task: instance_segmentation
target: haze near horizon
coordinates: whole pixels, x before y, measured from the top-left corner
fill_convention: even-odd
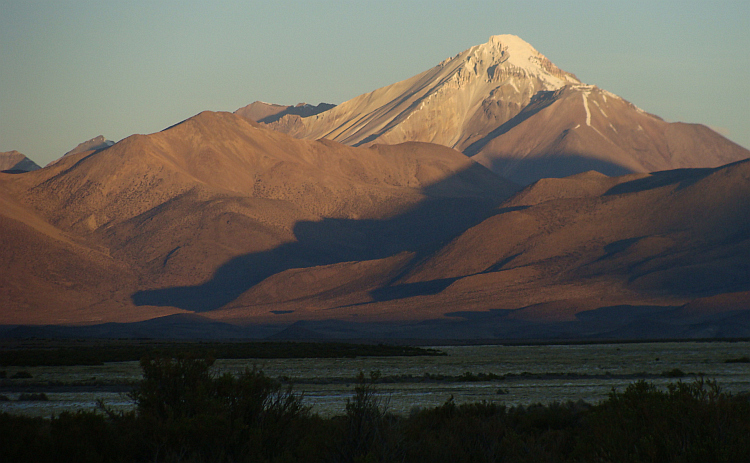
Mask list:
[[[750,15],[750,5],[745,2],[639,2],[624,4],[577,2],[563,6],[553,2],[465,2],[459,10],[450,2],[413,2],[345,3],[332,1],[297,3],[251,4],[237,1],[203,2],[96,2],[92,1],[20,2],[0,0],[0,109],[0,151],[18,150],[43,166],[82,142],[100,134],[115,141],[135,133],[153,133],[204,110],[232,111],[255,100],[284,104],[329,102],[338,104],[357,95],[407,78],[497,34],[518,34],[563,70],[576,74],[582,81],[602,87],[667,120],[703,123],[743,146],[750,147],[750,59],[747,53],[750,41],[744,22]]]

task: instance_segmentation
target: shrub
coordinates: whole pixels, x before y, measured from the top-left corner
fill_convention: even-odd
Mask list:
[[[210,409],[211,403],[210,387],[212,379],[209,370],[215,360],[209,358],[199,359],[188,356],[183,356],[175,359],[164,357],[150,358],[145,356],[140,362],[144,379],[131,394],[141,416],[161,421],[188,418]]]
[[[0,461],[7,462],[41,462],[52,461],[53,453],[50,432],[50,420],[11,415],[7,413],[0,413]]]
[[[682,383],[670,384],[666,391],[659,390],[652,384],[641,381],[632,384],[622,393],[612,392],[608,400],[595,407],[586,421],[586,430],[580,446],[584,453],[598,460],[611,461],[742,461],[750,452],[750,402],[742,398],[735,398],[721,391],[715,381],[706,381],[701,378],[692,383]]]
[[[301,403],[301,398],[254,368],[237,375],[213,375],[209,358],[184,357],[144,359],[144,378],[133,393],[139,408],[131,412],[93,412],[63,413],[51,419],[19,417],[0,412],[0,461],[35,461],[127,462],[134,461],[254,462],[443,462],[630,461],[729,462],[747,461],[750,450],[750,396],[725,394],[714,381],[677,382],[662,389],[644,381],[633,383],[622,392],[612,391],[608,399],[593,407],[582,402],[509,407],[491,402],[457,404],[451,399],[436,408],[415,408],[407,418],[388,414],[387,403],[376,390],[380,373],[359,374],[352,396],[346,402],[346,414],[326,419],[313,415]]]
[[[573,403],[509,407],[491,402],[481,402],[456,405],[451,398],[442,406],[417,412],[410,416],[405,426],[407,456],[406,461],[415,462],[483,462],[506,461],[518,462],[553,461],[569,461],[575,449],[582,418],[591,407],[581,402]]]
[[[64,412],[51,421],[51,434],[55,456],[59,461],[92,462],[102,461],[104,455],[113,455],[112,429],[105,421],[104,416],[91,412],[80,411],[76,413]]]
[[[387,401],[378,394],[375,384],[380,378],[380,371],[371,371],[367,377],[361,370],[357,375],[353,396],[346,401],[346,415],[336,421],[340,424],[334,452],[331,458],[334,461],[348,462],[363,461],[395,461],[402,460],[396,455],[400,452],[399,440],[395,429],[398,418],[387,413]]]
[[[406,461],[419,462],[499,461],[501,461],[500,445],[507,431],[507,426],[505,422],[507,410],[505,406],[487,402],[456,405],[451,397],[442,406],[421,411],[411,417],[405,427],[408,444]]]
[[[153,452],[175,458],[187,457],[210,460],[237,459],[245,458],[272,459],[280,455],[293,452],[301,438],[302,423],[308,414],[308,409],[302,405],[301,397],[294,394],[290,388],[282,390],[280,384],[254,368],[236,376],[228,374],[216,376],[211,373],[212,359],[183,356],[176,358],[144,358],[141,363],[145,378],[131,395],[137,404],[139,421],[153,438],[150,444]]]
[[[680,378],[686,376],[686,373],[681,370],[678,368],[674,368],[674,369],[667,371],[663,372],[663,376],[671,378]]]

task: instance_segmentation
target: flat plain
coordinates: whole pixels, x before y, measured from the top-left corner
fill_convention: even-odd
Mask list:
[[[375,387],[391,412],[406,415],[416,409],[441,405],[451,398],[457,403],[485,401],[508,405],[527,405],[581,400],[593,404],[605,399],[613,389],[622,391],[630,384],[642,379],[661,387],[676,381],[690,382],[699,377],[714,380],[727,392],[738,394],[750,391],[750,341],[695,342],[672,342],[588,344],[496,345],[431,346],[446,355],[401,356],[377,355],[319,358],[266,358],[218,359],[214,367],[215,373],[240,373],[246,368],[259,368],[267,375],[292,386],[295,392],[304,394],[304,401],[315,412],[327,416],[343,413],[347,399],[352,396],[356,376],[360,371],[381,373]],[[95,365],[53,366],[4,366],[5,378],[0,380],[0,393],[11,400],[0,402],[0,412],[48,417],[66,411],[95,409],[98,400],[115,409],[131,409],[134,405],[126,394],[141,377],[139,363],[133,360]],[[45,393],[49,401],[18,401],[22,393]],[[28,373],[32,378],[11,378],[21,371]]]

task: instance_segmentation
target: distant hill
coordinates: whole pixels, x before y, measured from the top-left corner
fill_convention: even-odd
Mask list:
[[[110,147],[115,144],[115,141],[107,140],[104,136],[100,135],[89,140],[83,142],[79,144],[74,148],[63,155],[63,157],[69,156],[89,151],[99,151]],[[49,163],[48,166],[54,164],[62,158],[59,158]]]
[[[8,152],[0,152],[0,171],[6,171],[19,173],[33,171],[41,168],[37,164],[18,151],[13,150]]]
[[[263,123],[271,123],[276,121],[287,115],[306,117],[312,116],[335,107],[333,104],[321,103],[317,105],[312,105],[304,103],[300,103],[294,106],[287,106],[272,104],[257,101],[235,111],[235,113],[252,121]]]
[[[528,184],[542,178],[567,176],[593,169],[610,176],[681,168],[715,167],[750,157],[750,152],[706,127],[694,124],[668,123],[609,92],[583,83],[574,75],[558,68],[528,43],[513,35],[492,36],[487,43],[475,46],[412,78],[363,94],[326,111],[310,116],[289,114],[269,122],[270,127],[300,138],[312,139],[325,138],[356,146],[372,143],[431,142],[455,148],[516,183]]]

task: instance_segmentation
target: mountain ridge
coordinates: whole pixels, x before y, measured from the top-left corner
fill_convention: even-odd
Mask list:
[[[15,150],[5,152],[0,152],[0,171],[8,171],[18,173],[28,172],[40,169],[41,167],[23,154]]]
[[[750,157],[750,152],[704,126],[666,122],[612,93],[583,83],[573,74],[561,70],[529,44],[515,35],[491,36],[487,43],[472,47],[413,77],[358,96],[331,109],[309,116],[287,115],[268,123],[269,127],[299,138],[313,139],[326,138],[354,146],[372,143],[431,142],[457,149],[499,174],[517,183],[527,184],[544,177],[563,177],[593,169],[609,175],[655,171],[689,167],[714,167]]]
[[[584,84],[514,36],[493,36],[487,44],[473,47],[418,75],[309,116],[282,113],[291,107],[250,104],[254,117],[281,117],[267,125],[236,113],[204,111],[156,133],[130,136],[111,146],[86,142],[54,164],[19,176],[0,172],[0,234],[7,243],[0,255],[0,325],[95,325],[80,333],[154,333],[161,329],[218,335],[449,339],[667,337],[750,335],[750,160],[737,160],[746,152],[702,126],[667,122],[598,87]],[[296,138],[277,129],[283,126],[298,131]],[[296,106],[301,113],[321,107]],[[346,143],[319,136],[331,133]],[[519,180],[511,182],[492,170]]]
[[[45,321],[79,323],[102,321],[134,321],[148,313],[163,315],[224,305],[274,274],[296,268],[337,265],[342,262],[385,257],[405,252],[388,266],[402,266],[422,247],[485,217],[494,205],[517,189],[452,149],[418,143],[354,148],[328,141],[301,141],[261,127],[231,113],[203,112],[159,133],[131,136],[105,150],[77,152],[40,171],[22,176],[0,175],[0,198],[18,207],[6,208],[1,226],[27,257],[13,260],[0,276],[0,286],[19,309],[2,313],[2,322]],[[20,280],[43,282],[45,278],[51,278],[48,290],[26,293]],[[66,312],[51,301],[56,298],[77,309]],[[45,268],[70,268],[80,269],[48,273]],[[15,232],[19,226],[28,229],[26,233]],[[233,269],[228,275],[222,268],[226,265]],[[442,220],[448,226],[435,227]],[[34,315],[22,315],[33,308]]]

